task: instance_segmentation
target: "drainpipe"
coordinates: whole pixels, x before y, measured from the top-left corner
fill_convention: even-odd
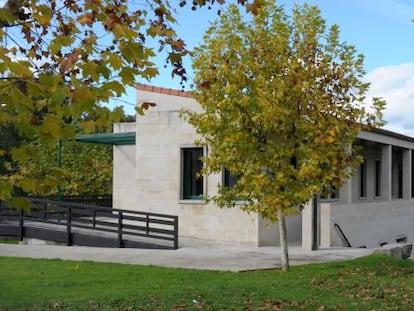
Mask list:
[[[312,215],[313,213],[312,222],[312,250],[317,250],[318,248],[318,217],[319,219],[318,212],[318,201],[317,196],[315,196],[312,201],[312,208],[313,210]]]

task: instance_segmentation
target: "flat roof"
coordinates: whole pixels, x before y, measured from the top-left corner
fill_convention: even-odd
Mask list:
[[[385,135],[391,137],[406,141],[410,142],[414,142],[414,138],[413,137],[402,134],[381,128],[374,128],[370,131],[373,132]],[[369,130],[368,132],[370,132]]]
[[[190,98],[194,97],[193,92],[189,91],[179,90],[170,88],[160,87],[139,83],[135,85],[136,90],[140,91],[146,91],[155,93],[159,93],[173,96],[190,97]],[[373,128],[370,130],[364,130],[367,132],[372,132],[404,141],[414,143],[414,138],[403,134],[382,128]]]
[[[75,140],[79,142],[90,143],[102,144],[113,145],[135,145],[136,141],[136,132],[123,132],[121,133],[104,133],[100,134],[82,135],[78,135]]]

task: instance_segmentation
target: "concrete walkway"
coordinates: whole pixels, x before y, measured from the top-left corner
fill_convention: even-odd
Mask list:
[[[57,245],[28,245],[0,244],[0,256],[9,257],[18,257],[41,258],[84,261],[109,262],[142,265],[150,265],[167,267],[210,270],[237,271],[278,268],[280,267],[280,247],[253,247],[242,245],[228,244],[187,239],[181,239],[179,250],[154,250],[123,248],[104,248],[73,246],[69,247]],[[323,249],[311,252],[303,251],[299,246],[290,246],[290,265],[301,265],[305,264],[347,260],[372,254],[373,250],[356,248],[345,248]]]

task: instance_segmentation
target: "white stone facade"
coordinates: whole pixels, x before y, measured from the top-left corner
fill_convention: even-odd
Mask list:
[[[195,129],[181,118],[180,113],[182,109],[200,109],[198,104],[190,97],[166,94],[159,92],[140,90],[138,94],[138,105],[147,101],[157,105],[145,112],[145,116],[137,116],[137,123],[120,124],[115,127],[115,132],[130,131],[133,125],[136,132],[136,146],[114,146],[114,177],[113,206],[119,208],[178,215],[179,219],[179,232],[180,236],[209,240],[216,240],[248,244],[257,246],[275,243],[271,237],[274,232],[274,228],[267,229],[260,217],[254,214],[248,214],[240,210],[240,206],[221,209],[208,202],[201,200],[183,200],[181,196],[181,148],[190,147],[195,147],[194,141],[196,137]],[[222,178],[220,174],[208,176],[204,183],[204,193],[208,195],[217,191],[217,187]]]
[[[375,130],[371,132],[360,132],[356,143],[363,147],[361,153],[366,161],[365,168],[366,172],[361,174],[361,169],[355,171],[351,179],[341,188],[339,198],[328,201],[322,201],[318,208],[319,215],[320,245],[324,247],[341,246],[345,243],[334,224],[338,224],[353,247],[365,246],[371,248],[402,241],[414,243],[414,215],[413,166],[412,150],[414,149],[414,139],[394,133],[382,130]],[[366,188],[362,192],[361,188]]]
[[[148,103],[157,104],[146,111],[145,116],[137,116],[136,123],[117,124],[113,130],[116,132],[136,131],[136,145],[114,147],[114,175],[113,206],[119,208],[179,215],[179,234],[184,237],[240,243],[258,246],[279,244],[278,225],[270,224],[254,213],[248,214],[238,207],[221,209],[199,198],[191,199],[183,199],[183,148],[195,147],[194,142],[197,137],[195,130],[180,115],[181,109],[200,110],[199,106],[189,93],[142,85],[137,85],[137,104]],[[306,249],[310,249],[314,246],[331,247],[344,245],[334,226],[336,222],[342,229],[353,246],[362,246],[372,247],[382,243],[393,243],[396,239],[406,236],[408,241],[413,243],[414,231],[414,205],[412,185],[412,151],[414,147],[414,139],[385,131],[361,132],[356,143],[362,146],[362,154],[366,160],[364,168],[355,171],[352,178],[338,192],[338,197],[330,200],[319,200],[317,205],[310,204],[300,215],[288,217],[288,239],[291,244],[301,245]],[[217,192],[217,185],[223,182],[222,173],[204,178],[202,193],[208,196]],[[205,146],[204,155],[209,150]],[[379,171],[382,175],[377,178]]]

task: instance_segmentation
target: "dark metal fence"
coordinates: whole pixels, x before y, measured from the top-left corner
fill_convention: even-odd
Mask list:
[[[151,248],[159,248],[178,249],[178,217],[164,214],[141,212],[65,202],[60,202],[34,198],[28,198],[32,205],[30,211],[17,210],[4,204],[0,205],[0,223],[4,229],[2,234],[0,226],[0,235],[6,235],[7,232],[12,233],[21,240],[35,230],[44,232],[45,239],[58,240],[62,242],[63,234],[66,245],[72,245],[79,241],[83,246],[80,236],[86,237],[89,233],[88,245],[95,246],[103,246],[97,242],[94,245],[94,241],[102,241],[106,237],[115,241],[117,247],[137,247],[144,245]],[[54,238],[50,230],[51,226],[60,229]],[[15,226],[6,226],[12,222]],[[159,244],[160,240],[164,242]]]
[[[89,195],[67,196],[62,196],[61,200],[59,201],[74,203],[90,205],[95,205],[107,207],[112,207],[112,197],[111,193],[106,195]],[[42,197],[42,199],[52,200],[56,200],[56,196],[50,196],[46,197]]]

